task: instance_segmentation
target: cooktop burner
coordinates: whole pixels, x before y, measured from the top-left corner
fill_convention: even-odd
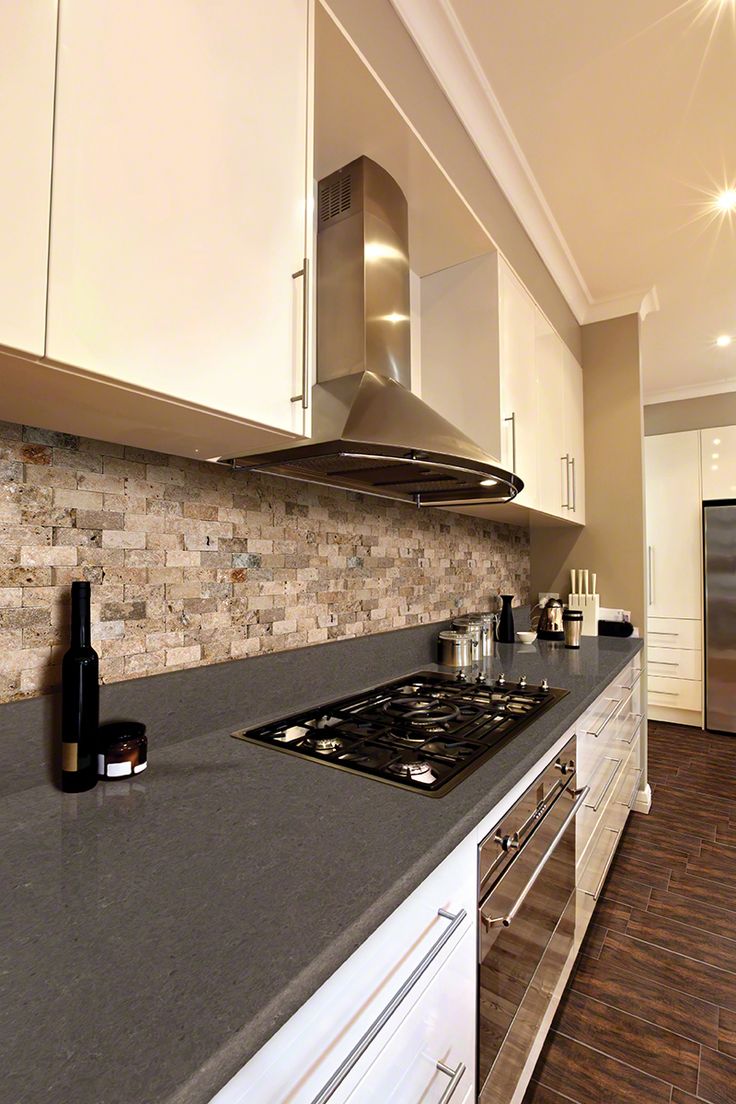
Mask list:
[[[567,694],[566,690],[527,685],[525,678],[509,683],[502,674],[496,681],[487,681],[482,673],[471,682],[462,671],[458,676],[431,672],[422,672],[266,725],[233,732],[234,737],[321,762],[431,796],[442,796],[488,758],[499,746]]]

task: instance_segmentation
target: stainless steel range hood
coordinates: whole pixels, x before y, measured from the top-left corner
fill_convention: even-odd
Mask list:
[[[524,487],[522,482],[411,392],[408,227],[407,202],[398,185],[384,169],[364,156],[320,181],[318,192],[317,284],[317,382],[312,391],[314,437],[304,444],[231,460],[233,466],[411,502],[421,507],[508,502]]]

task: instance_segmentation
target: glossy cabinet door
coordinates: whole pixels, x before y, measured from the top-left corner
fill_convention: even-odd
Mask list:
[[[648,614],[649,618],[702,619],[701,495],[700,474],[700,444],[698,430],[650,437],[645,438],[645,463],[647,530]]]
[[[582,369],[567,346],[562,341],[563,404],[563,433],[565,454],[569,457],[569,484],[567,517],[582,524],[585,522],[585,473],[583,375]]]
[[[712,429],[704,429],[700,432],[702,456],[702,496],[704,501],[723,499],[736,499],[736,426],[726,426]]]
[[[307,232],[307,195],[312,165],[308,150],[310,0],[222,0],[214,5],[191,0],[152,0],[139,4],[123,0],[61,0],[50,248],[47,356],[66,364],[284,431],[302,432],[303,406],[290,400],[302,390],[304,276],[299,276],[311,237]]]
[[[534,302],[505,263],[501,261],[499,269],[500,386],[501,398],[501,453],[504,466],[518,474],[525,484],[524,489],[515,501],[526,506],[535,506],[537,502],[537,453],[538,433],[537,414],[538,392],[535,362],[536,308]]]
[[[537,507],[546,513],[562,517],[568,515],[570,498],[570,472],[569,461],[561,428],[564,424],[564,409],[563,342],[541,312],[537,309],[535,323],[535,355],[538,386],[538,420],[540,427],[547,426],[549,431],[537,434]],[[556,433],[553,427],[561,427]]]
[[[3,0],[0,6],[0,147],[3,151],[4,167],[0,178],[0,344],[35,354],[44,354],[46,289],[56,50],[57,0]]]

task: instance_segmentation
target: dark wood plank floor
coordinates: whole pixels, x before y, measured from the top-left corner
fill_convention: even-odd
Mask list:
[[[600,898],[580,955],[525,1098],[525,1104],[686,1104],[736,1104],[736,739],[679,726],[649,723],[649,775],[654,795],[650,814],[632,814]]]

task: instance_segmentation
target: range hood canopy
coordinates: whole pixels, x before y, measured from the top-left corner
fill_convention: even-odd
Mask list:
[[[312,391],[314,437],[303,444],[231,460],[233,466],[428,506],[442,506],[508,502],[524,487],[519,477],[500,468],[494,459],[410,391],[410,318],[407,202],[397,184],[385,170],[364,156],[320,181],[318,194],[317,289],[317,382]]]

